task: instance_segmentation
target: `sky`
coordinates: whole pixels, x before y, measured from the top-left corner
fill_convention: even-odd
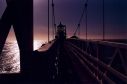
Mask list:
[[[117,39],[122,38],[127,39],[127,5],[126,7],[127,1],[125,0],[105,0],[105,34],[106,38]],[[68,37],[72,36],[76,28],[80,17],[82,12],[82,10],[84,3],[87,0],[54,0],[55,5],[55,9],[56,23],[58,25],[60,21],[67,27],[67,35]],[[89,0],[88,3],[88,39],[101,39],[102,37],[102,0]],[[47,4],[47,0],[34,0],[34,13],[33,11],[34,17],[33,15],[34,23],[34,39],[38,40],[42,40],[47,41]],[[80,38],[85,38],[85,17],[83,17],[80,30]],[[6,3],[5,0],[0,0],[0,17],[1,17],[6,7]],[[9,40],[14,40],[15,38],[13,30],[13,27],[10,31],[9,36]],[[51,7],[51,0],[50,1],[50,32],[52,32],[52,21],[51,16],[52,12]],[[50,39],[52,39],[52,33],[50,33]]]

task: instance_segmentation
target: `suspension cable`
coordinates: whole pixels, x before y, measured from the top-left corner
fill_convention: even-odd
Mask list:
[[[88,3],[88,0],[86,0],[84,5],[83,10],[80,18],[76,30],[75,29],[74,36],[76,36],[77,32],[79,30],[80,33],[80,30],[79,30],[80,29],[80,25],[84,16],[84,13],[86,13],[86,30],[87,30],[87,3]],[[87,33],[86,33],[86,37],[87,37]],[[87,31],[86,31],[87,32]]]

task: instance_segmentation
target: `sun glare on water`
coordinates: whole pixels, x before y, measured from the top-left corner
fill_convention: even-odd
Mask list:
[[[10,42],[6,42],[6,43],[1,54],[0,59],[1,59],[0,62],[0,73],[20,73],[20,51],[18,46],[17,41],[8,41]],[[33,43],[34,49],[35,50],[39,49],[44,42],[41,40],[34,40],[34,45]]]
[[[35,50],[39,49],[44,42],[41,40],[34,40],[34,50]]]

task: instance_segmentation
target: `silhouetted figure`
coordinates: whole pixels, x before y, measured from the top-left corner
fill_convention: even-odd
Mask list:
[[[20,49],[21,63],[21,70],[24,70],[22,71],[27,72],[28,68],[29,68],[31,56],[33,49],[33,1],[31,0],[6,0],[7,2],[7,7],[5,11],[0,19],[0,53],[1,53],[7,37],[10,30],[11,26],[13,26],[17,41],[18,41],[19,49]]]

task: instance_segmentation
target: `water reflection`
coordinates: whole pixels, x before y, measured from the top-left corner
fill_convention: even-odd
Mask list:
[[[34,50],[36,50],[41,47],[41,46],[44,42],[40,40],[34,40]]]
[[[6,42],[1,55],[0,58],[0,73],[19,73],[20,71],[20,59],[19,48],[16,41],[12,41],[10,42]],[[34,50],[38,49],[42,44],[42,41],[38,40],[35,40],[34,43]]]
[[[0,58],[0,72],[3,73],[19,73],[20,71],[20,62],[19,49],[16,41],[11,41],[13,42],[6,42],[1,55]]]

